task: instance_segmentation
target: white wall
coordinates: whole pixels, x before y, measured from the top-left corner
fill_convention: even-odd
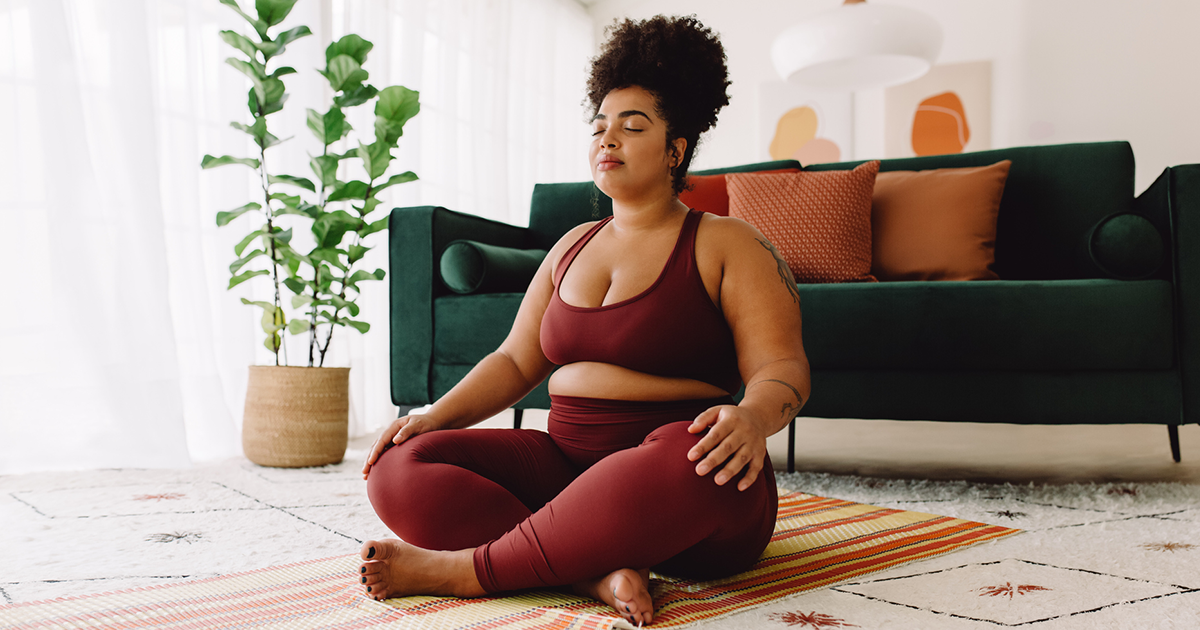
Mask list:
[[[1200,161],[1200,2],[1181,0],[887,0],[891,4],[910,7],[931,14],[942,24],[945,40],[938,63],[989,60],[993,63],[992,143],[994,148],[1089,141],[1130,140],[1137,163],[1136,192],[1144,190],[1167,166]],[[696,14],[699,20],[719,33],[726,50],[731,77],[730,104],[721,112],[717,127],[702,139],[693,167],[701,169],[770,159],[758,145],[758,84],[778,80],[770,61],[770,44],[778,33],[804,17],[836,7],[841,0],[755,0],[747,3],[724,0],[599,0],[588,9],[596,25],[597,47],[604,39],[603,29],[616,18]],[[866,90],[856,94],[855,158],[883,157],[883,90]]]

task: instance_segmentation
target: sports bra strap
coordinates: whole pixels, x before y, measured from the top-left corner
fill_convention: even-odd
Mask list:
[[[588,243],[601,228],[614,218],[611,215],[599,221],[591,228],[577,241],[567,250],[559,261],[555,273],[554,285],[557,287],[561,282],[568,268],[581,249]]]

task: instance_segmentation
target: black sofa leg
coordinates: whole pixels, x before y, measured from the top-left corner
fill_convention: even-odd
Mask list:
[[[1170,446],[1173,459],[1176,463],[1181,462],[1181,456],[1179,438],[1178,425],[1170,424],[1168,427]]]
[[[523,416],[523,409],[513,409],[514,414],[513,429],[520,429],[522,424]]]
[[[398,418],[402,418],[410,413],[414,409],[419,406],[413,406],[399,405],[398,408]]]
[[[795,418],[790,423],[788,429],[788,445],[787,466],[787,470],[789,473],[794,472],[795,437]]]

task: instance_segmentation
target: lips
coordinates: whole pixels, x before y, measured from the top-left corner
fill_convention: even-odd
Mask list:
[[[604,157],[598,162],[597,167],[598,170],[608,170],[623,165],[623,162],[611,157]]]

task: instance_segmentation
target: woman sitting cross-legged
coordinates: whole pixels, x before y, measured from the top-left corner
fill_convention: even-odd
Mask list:
[[[592,66],[588,89],[592,118],[589,157],[595,185],[613,199],[613,217],[573,228],[552,248],[531,282],[507,339],[422,415],[401,417],[381,434],[364,466],[370,500],[381,520],[402,539],[369,541],[362,547],[361,584],[374,598],[419,594],[473,597],[519,589],[566,586],[606,602],[633,623],[651,623],[654,612],[648,589],[648,570],[701,580],[724,576],[751,568],[767,545],[775,524],[777,495],[765,440],[793,420],[810,395],[810,372],[802,344],[799,294],[787,266],[763,235],[744,221],[691,210],[678,199],[700,134],[714,125],[719,109],[728,103],[725,54],[717,36],[693,18],[657,18],[616,24]],[[552,399],[547,431],[465,429],[515,404],[552,373],[548,387]],[[748,387],[739,405],[732,400],[744,380]]]

